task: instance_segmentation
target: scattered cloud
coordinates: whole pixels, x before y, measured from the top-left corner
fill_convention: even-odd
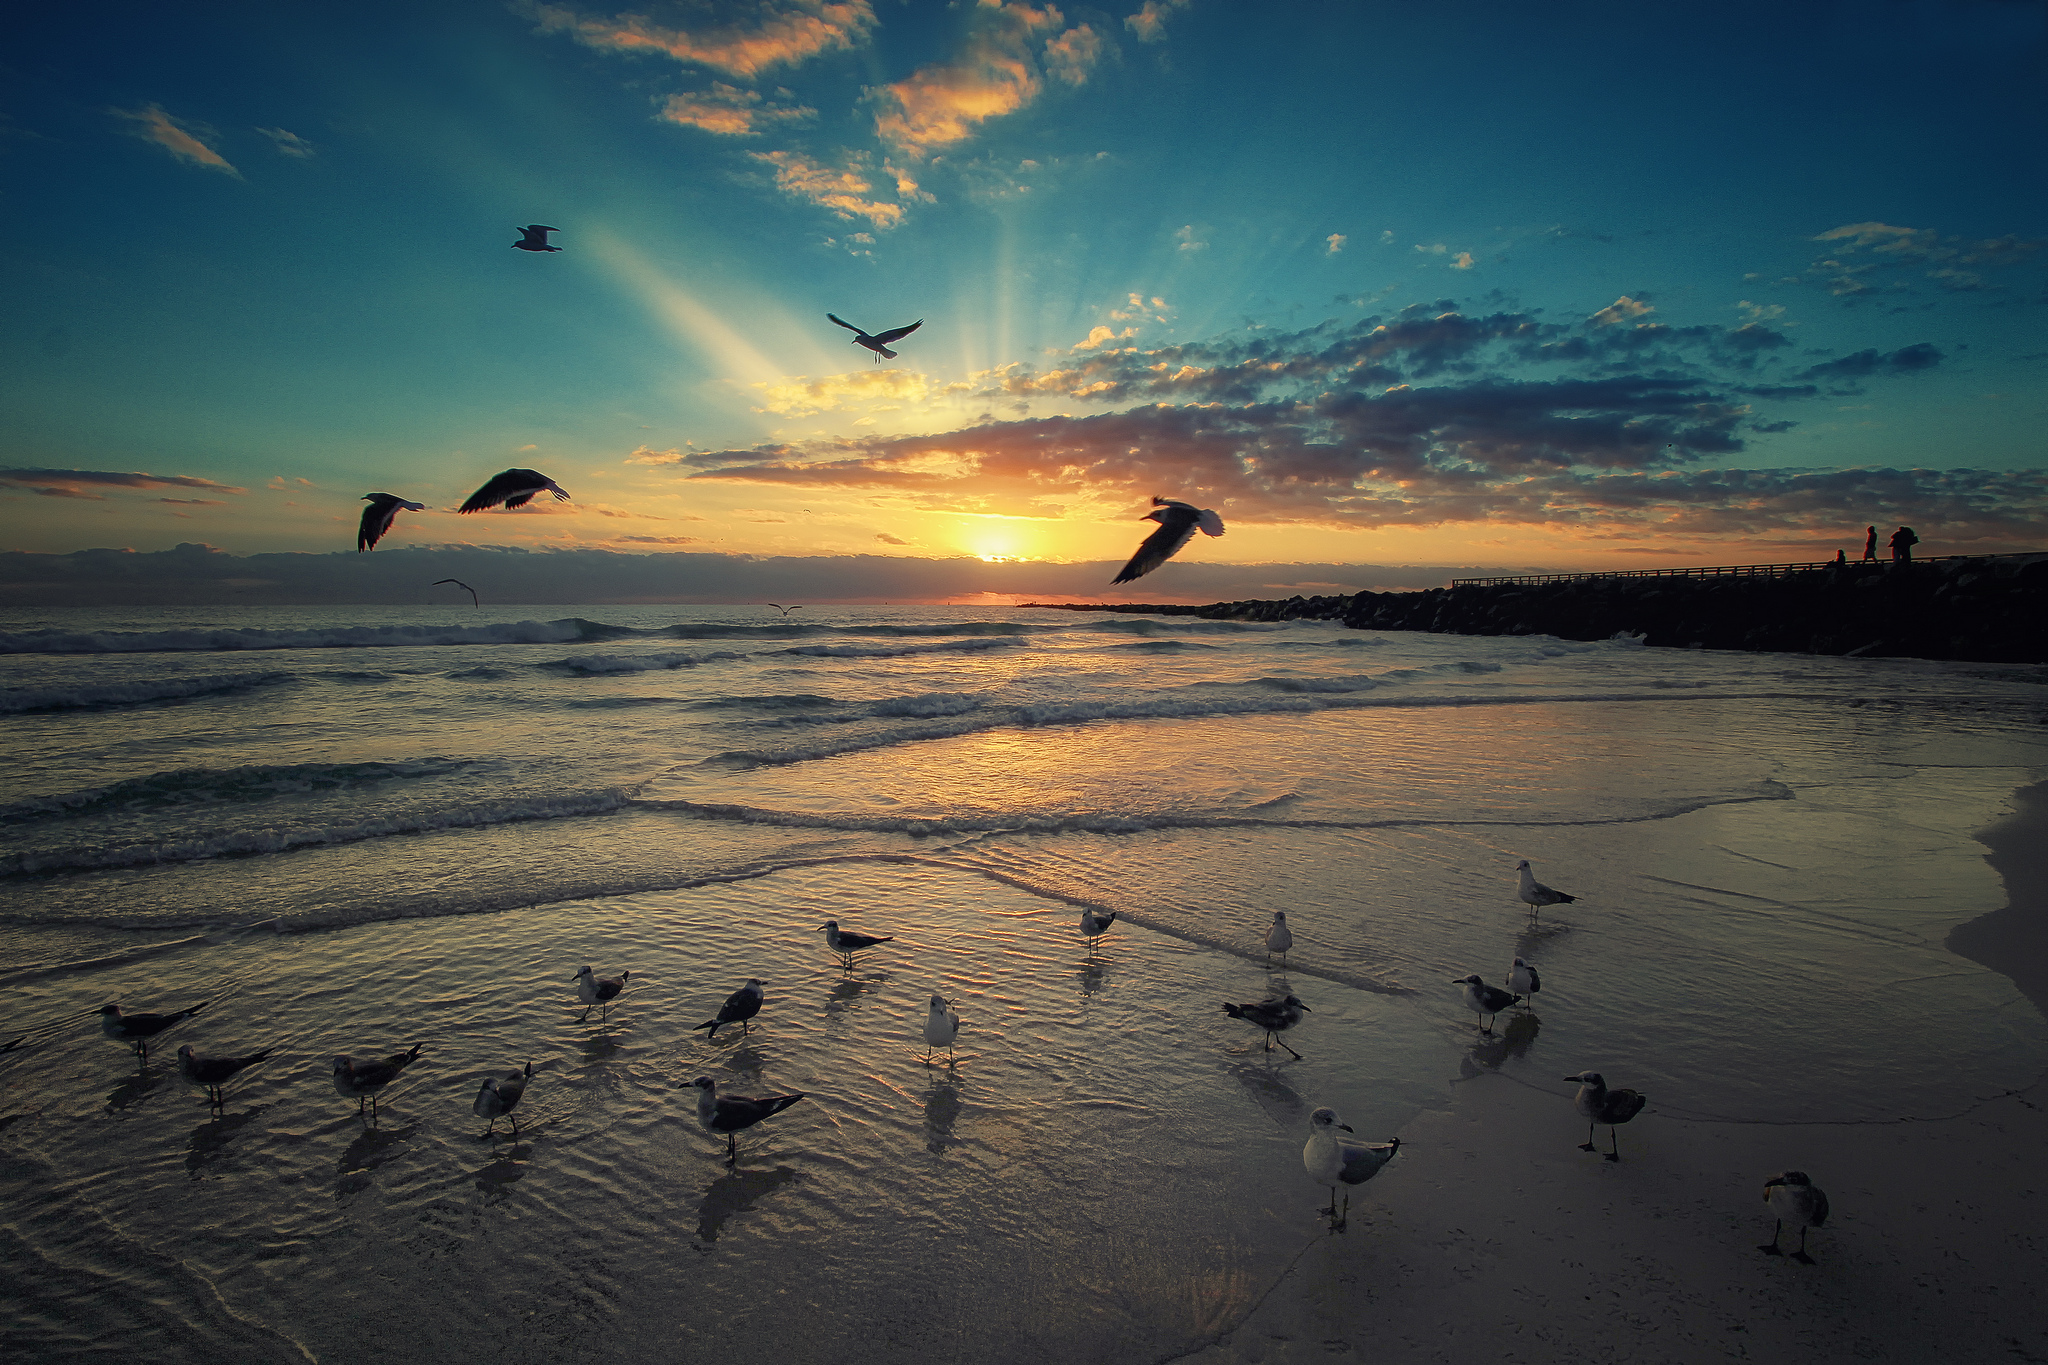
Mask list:
[[[628,13],[609,18],[582,14],[568,5],[529,4],[521,7],[545,33],[566,32],[578,42],[592,48],[632,55],[663,55],[683,63],[707,67],[740,79],[752,79],[773,67],[798,65],[824,53],[863,47],[877,21],[869,0],[844,0],[839,4],[820,0],[771,0],[759,6],[758,17],[753,23],[714,24],[693,30],[660,26],[642,14]]]
[[[1381,232],[1379,239],[1380,245],[1391,245],[1396,241],[1396,237],[1394,233],[1391,229],[1386,229]]]
[[[721,82],[715,82],[708,90],[670,95],[666,100],[658,117],[665,121],[725,136],[755,136],[766,127],[804,121],[816,117],[817,110],[806,106],[770,103],[757,91],[743,89]]]
[[[852,166],[837,170],[792,150],[748,153],[752,158],[773,168],[778,189],[827,209],[842,219],[865,219],[877,229],[893,228],[902,221],[904,211],[901,205],[867,197],[874,189],[866,174]]]
[[[752,386],[764,392],[763,404],[755,410],[789,416],[801,416],[845,407],[862,402],[922,402],[928,394],[928,380],[924,374],[895,367],[872,367],[848,373],[814,379],[798,376]],[[640,462],[659,463],[654,459],[640,460],[640,451],[633,458]]]
[[[886,533],[877,533],[875,539],[887,544],[899,546],[908,546],[911,542]]]
[[[110,114],[138,125],[132,131],[135,135],[160,147],[175,158],[189,164],[241,178],[240,172],[224,158],[201,140],[201,136],[212,136],[211,131],[197,125],[188,125],[171,117],[158,105],[152,103],[138,110],[109,109]]]
[[[223,506],[228,505],[224,500],[212,499],[193,499],[160,498],[153,500],[159,503],[180,506]]]
[[[619,543],[677,545],[701,543],[698,538],[678,536],[651,536],[628,535],[612,538]]]
[[[1344,234],[1332,233],[1326,238],[1327,254],[1332,255],[1340,253],[1348,241],[1348,237]]]
[[[874,128],[879,138],[913,160],[970,138],[981,123],[1016,112],[1032,103],[1044,89],[1037,53],[1043,52],[1047,63],[1064,83],[1079,84],[1085,80],[1087,67],[1102,50],[1098,35],[1077,36],[1086,26],[1063,32],[1064,17],[1056,7],[1035,8],[1018,0],[981,0],[974,12],[971,29],[962,50],[950,60],[926,66],[874,93],[879,107]]]
[[[1174,234],[1178,249],[1182,251],[1198,251],[1208,248],[1209,242],[1198,238],[1195,228],[1191,225],[1185,225]]]
[[[1143,323],[1167,323],[1173,310],[1162,297],[1153,296],[1148,299],[1139,293],[1129,293],[1124,307],[1113,309],[1109,315],[1113,321],[1137,321]]]
[[[1646,302],[1623,294],[1612,304],[1592,314],[1588,320],[1591,325],[1604,327],[1619,325],[1645,316],[1654,311],[1654,307]]]
[[[0,485],[28,488],[44,496],[98,498],[98,494],[88,490],[107,488],[153,489],[190,489],[217,493],[244,494],[246,489],[191,476],[157,475],[147,473],[26,468],[0,468]]]
[[[1066,84],[1081,86],[1105,49],[1102,38],[1090,25],[1082,24],[1056,36],[1046,42],[1044,65],[1047,73]]]
[[[1137,335],[1137,327],[1126,327],[1120,333],[1107,326],[1099,325],[1091,329],[1087,338],[1070,348],[1069,353],[1075,353],[1102,348],[1118,341],[1131,339]]]
[[[265,128],[259,127],[254,130],[270,139],[278,152],[285,156],[302,159],[315,157],[316,152],[312,143],[296,134],[280,128]]]
[[[1918,279],[1927,279],[1946,291],[1969,292],[1994,287],[1986,280],[1985,271],[2015,267],[2045,259],[2048,238],[2023,238],[2014,234],[1982,239],[1943,235],[1936,231],[1871,221],[1844,225],[1816,235],[1811,240],[1828,244],[1830,254],[1815,260],[1803,274],[1785,281],[1816,283],[1835,296],[1851,300],[1882,291],[1911,291]]]
[[[1142,44],[1159,44],[1167,41],[1166,22],[1170,14],[1187,7],[1191,0],[1145,0],[1141,10],[1125,19],[1125,26],[1133,32]]]
[[[1473,255],[1468,251],[1461,251],[1456,253],[1451,262],[1451,268],[1462,270],[1471,269],[1475,263]]]
[[[1770,321],[1782,316],[1786,310],[1782,305],[1760,305],[1747,300],[1742,300],[1737,303],[1736,307],[1743,312],[1750,322],[1759,323]]]
[[[1796,378],[1825,380],[1858,379],[1883,374],[1897,375],[1920,372],[1936,367],[1943,358],[1942,353],[1930,343],[1918,343],[1887,354],[1872,348],[1808,367]]]

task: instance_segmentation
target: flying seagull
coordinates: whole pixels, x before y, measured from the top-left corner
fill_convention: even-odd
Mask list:
[[[1225,526],[1214,510],[1197,509],[1190,504],[1153,496],[1152,502],[1154,510],[1141,519],[1158,521],[1161,527],[1145,539],[1135,554],[1113,581],[1115,585],[1133,581],[1156,569],[1186,544],[1197,528],[1213,538],[1225,534]]]
[[[265,1060],[276,1048],[237,1058],[222,1057],[200,1058],[190,1044],[178,1048],[180,1069],[186,1080],[207,1089],[212,1108],[224,1107],[223,1087],[238,1073]]]
[[[471,593],[473,601],[473,608],[480,608],[480,601],[474,588],[459,580],[451,578],[435,581],[434,586],[453,584]]]
[[[118,1003],[101,1007],[102,1027],[107,1037],[115,1041],[129,1044],[137,1057],[147,1061],[148,1040],[204,1009],[210,1001],[179,1012],[168,1014],[124,1014]]]
[[[521,1100],[534,1069],[529,1060],[522,1070],[513,1071],[503,1078],[492,1076],[484,1079],[473,1103],[473,1111],[477,1116],[486,1118],[490,1124],[486,1136],[494,1132],[496,1118],[502,1116],[510,1117],[515,1137],[517,1133],[517,1117],[513,1112]]]
[[[832,951],[841,955],[846,969],[851,969],[853,953],[882,943],[893,941],[893,937],[877,937],[840,930],[836,919],[819,926],[819,931],[826,933],[828,946]]]
[[[1596,1124],[1604,1123],[1610,1126],[1611,1149],[1604,1159],[1611,1162],[1618,1161],[1618,1140],[1615,1127],[1632,1119],[1647,1104],[1647,1097],[1631,1089],[1608,1090],[1601,1074],[1590,1071],[1562,1078],[1581,1083],[1575,1097],[1575,1106],[1578,1112],[1589,1119],[1588,1141],[1580,1146],[1580,1150],[1597,1151],[1593,1141],[1593,1129]]]
[[[1270,1051],[1277,1035],[1300,1023],[1303,1012],[1313,1012],[1295,996],[1289,994],[1281,998],[1241,1004],[1223,1003],[1222,1008],[1230,1017],[1244,1020],[1266,1031],[1265,1051]],[[1299,1061],[1302,1056],[1283,1041],[1279,1044]]]
[[[1079,926],[1092,956],[1095,940],[1107,930],[1117,917],[1117,912],[1098,913],[1090,909],[1084,908],[1081,913]]]
[[[785,618],[789,612],[797,609],[801,609],[802,604],[797,604],[789,606],[783,606],[779,604],[769,603],[768,605],[776,609],[782,613]]]
[[[872,335],[828,312],[828,319],[840,326],[856,333],[852,343],[870,350],[877,356],[877,364],[881,358],[895,359],[898,353],[889,349],[887,343],[893,342],[914,331],[922,325],[922,319],[911,324]]]
[[[742,1023],[743,1034],[749,1032],[748,1021],[757,1015],[765,1002],[762,981],[750,977],[741,988],[730,995],[721,1007],[716,1017],[694,1027],[691,1031],[709,1029],[709,1037],[715,1039],[718,1027],[734,1022]]]
[[[1532,915],[1545,906],[1574,903],[1576,897],[1558,891],[1535,880],[1528,859],[1518,861],[1517,868],[1519,878],[1517,898],[1530,906]]]
[[[609,1003],[621,995],[631,971],[622,972],[618,977],[610,978],[595,977],[590,966],[584,965],[572,979],[586,1008],[577,1022],[587,1021],[588,1007],[602,1006],[601,1021],[608,1020]]]
[[[1486,1021],[1487,1016],[1494,1015],[1516,1003],[1519,997],[1499,988],[1486,984],[1480,976],[1474,974],[1451,982],[1464,987],[1464,997],[1467,1005],[1481,1017],[1482,1032],[1491,1032],[1491,1026]]]
[[[1792,1259],[1810,1265],[1815,1263],[1805,1252],[1806,1235],[1810,1228],[1823,1226],[1830,1212],[1827,1195],[1812,1184],[1805,1172],[1786,1171],[1772,1177],[1764,1185],[1764,1197],[1776,1216],[1773,1242],[1758,1249],[1770,1255],[1784,1255],[1778,1244],[1783,1224],[1789,1222],[1801,1229],[1800,1247],[1790,1254]]]
[[[1522,999],[1528,1008],[1533,1009],[1533,998],[1541,989],[1540,977],[1536,970],[1518,956],[1513,958],[1511,968],[1506,978],[1507,988]]]
[[[1400,1140],[1397,1136],[1386,1144],[1369,1144],[1337,1137],[1336,1132],[1352,1133],[1350,1126],[1339,1122],[1336,1111],[1322,1106],[1310,1115],[1311,1132],[1302,1152],[1303,1165],[1311,1178],[1331,1188],[1331,1206],[1318,1211],[1330,1216],[1331,1231],[1343,1231],[1348,1220],[1348,1189],[1341,1210],[1338,1205],[1336,1186],[1340,1182],[1348,1186],[1362,1184],[1377,1174],[1398,1151]]]
[[[370,1116],[373,1122],[377,1116],[377,1092],[398,1078],[404,1068],[417,1058],[424,1045],[416,1044],[409,1052],[393,1054],[385,1058],[357,1062],[348,1055],[336,1055],[333,1064],[333,1082],[337,1091],[345,1097],[356,1097],[359,1101],[359,1117],[366,1099],[370,1106]]]
[[[524,506],[543,490],[552,490],[556,501],[567,501],[571,496],[551,479],[535,470],[512,468],[495,475],[465,501],[457,511],[464,514],[484,510],[502,503],[509,510]]]
[[[1287,955],[1293,945],[1293,937],[1287,925],[1284,912],[1276,910],[1273,914],[1273,922],[1267,933],[1265,940],[1268,956],[1277,953],[1281,955],[1284,963]]]
[[[929,1011],[923,1026],[923,1038],[927,1045],[927,1064],[931,1062],[933,1048],[944,1045],[948,1048],[950,1062],[954,1042],[961,1025],[961,1017],[945,999],[935,993],[929,997]]]
[[[536,224],[532,224],[514,230],[522,232],[522,240],[511,244],[512,248],[532,252],[560,252],[562,248],[548,244],[547,234],[562,230],[555,227]]]
[[[424,510],[424,504],[405,500],[390,494],[378,492],[363,496],[372,505],[363,510],[359,528],[358,552],[372,550],[390,529],[399,509],[415,511]]]
[[[736,1163],[736,1133],[786,1109],[806,1097],[803,1093],[753,1098],[736,1096],[718,1097],[713,1079],[700,1076],[690,1083],[698,1090],[697,1115],[700,1125],[713,1134],[725,1134],[728,1138],[728,1165]]]

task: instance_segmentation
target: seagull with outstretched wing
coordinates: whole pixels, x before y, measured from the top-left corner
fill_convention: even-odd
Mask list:
[[[534,224],[515,229],[522,233],[522,240],[511,244],[512,248],[532,252],[558,252],[564,249],[548,244],[547,234],[562,230],[551,226]]]
[[[451,584],[459,587],[469,592],[473,600],[473,608],[480,608],[480,600],[475,589],[460,580],[450,578],[442,580],[436,580],[433,586],[447,585]]]
[[[1113,581],[1116,585],[1133,581],[1153,571],[1185,546],[1197,528],[1210,537],[1221,537],[1225,532],[1224,525],[1216,511],[1195,508],[1190,504],[1153,496],[1154,510],[1143,519],[1158,521],[1161,527],[1144,540],[1138,550]]]
[[[512,468],[495,475],[465,501],[457,511],[465,514],[488,509],[501,503],[509,510],[524,506],[543,490],[552,490],[556,500],[567,501],[571,496],[547,476],[530,469]]]
[[[377,492],[362,497],[372,505],[363,510],[359,528],[358,552],[372,550],[390,529],[400,509],[415,511],[424,510],[424,504],[405,500],[387,493]]]
[[[888,349],[888,343],[898,340],[912,332],[922,325],[922,319],[909,325],[894,328],[872,335],[828,312],[828,319],[838,325],[856,333],[852,343],[868,349],[876,355],[878,361],[882,358],[895,359],[898,353]]]

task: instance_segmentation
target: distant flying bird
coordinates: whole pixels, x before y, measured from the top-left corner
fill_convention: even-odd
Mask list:
[[[940,995],[934,994],[929,997],[928,1014],[923,1026],[923,1038],[927,1045],[927,1064],[931,1062],[933,1048],[944,1045],[949,1049],[949,1061],[961,1022],[960,1015]]]
[[[1265,944],[1269,957],[1274,953],[1280,954],[1285,962],[1286,956],[1293,945],[1293,937],[1287,925],[1284,912],[1276,910],[1273,914],[1273,922],[1265,938]]]
[[[768,605],[778,610],[786,617],[788,613],[794,610],[801,609],[802,604],[797,604],[789,606],[783,606],[779,604],[769,603]]]
[[[408,1053],[396,1053],[382,1059],[374,1059],[357,1062],[349,1055],[336,1055],[333,1064],[333,1084],[342,1096],[359,1098],[359,1117],[365,1101],[369,1103],[372,1122],[377,1118],[377,1092],[398,1078],[401,1072],[418,1057],[424,1043],[415,1045]]]
[[[872,335],[828,312],[828,319],[840,326],[856,333],[852,343],[863,347],[875,353],[878,362],[880,358],[895,359],[898,353],[888,349],[887,344],[909,334],[922,325],[922,318],[917,322]]]
[[[854,953],[879,944],[893,941],[893,937],[878,937],[841,930],[836,920],[828,921],[817,930],[826,933],[829,950],[841,955],[845,968],[850,970]]]
[[[1516,863],[1519,876],[1517,898],[1529,905],[1533,914],[1545,906],[1574,903],[1576,897],[1558,891],[1535,880],[1528,860],[1524,859]]]
[[[390,529],[399,509],[415,511],[424,510],[424,504],[405,500],[394,495],[379,492],[363,496],[372,505],[363,510],[359,528],[358,546],[359,552],[374,548]]]
[[[765,1001],[762,981],[750,977],[743,986],[728,997],[715,1017],[694,1027],[691,1031],[709,1029],[708,1037],[715,1039],[717,1029],[725,1024],[741,1022],[744,1035],[749,1031],[748,1021],[759,1013]]]
[[[1811,1183],[1810,1177],[1799,1171],[1786,1171],[1770,1178],[1764,1185],[1764,1198],[1776,1216],[1772,1243],[1757,1248],[1769,1255],[1784,1255],[1778,1244],[1784,1223],[1789,1222],[1801,1229],[1800,1247],[1790,1255],[1792,1259],[1810,1265],[1816,1263],[1805,1252],[1806,1235],[1810,1228],[1824,1226],[1830,1211],[1827,1195]]]
[[[1340,1123],[1334,1110],[1322,1106],[1310,1115],[1311,1132],[1302,1152],[1303,1165],[1311,1178],[1331,1188],[1330,1207],[1318,1211],[1329,1215],[1331,1231],[1343,1231],[1348,1218],[1348,1189],[1341,1210],[1338,1205],[1336,1186],[1340,1182],[1348,1186],[1362,1184],[1377,1174],[1398,1151],[1401,1142],[1398,1137],[1385,1144],[1371,1144],[1338,1138],[1336,1132],[1352,1133],[1350,1126]]]
[[[626,971],[614,978],[594,977],[591,966],[585,965],[572,979],[586,1008],[577,1022],[585,1022],[589,1007],[602,1007],[601,1021],[608,1020],[609,1003],[621,995],[631,971]]]
[[[552,490],[556,501],[570,500],[570,495],[549,478],[533,470],[514,468],[495,475],[465,501],[458,511],[465,514],[487,509],[502,502],[508,510],[524,506],[543,490]]]
[[[1507,988],[1522,999],[1529,1007],[1533,1009],[1533,996],[1541,990],[1540,977],[1536,970],[1518,956],[1512,959],[1511,969],[1506,978]]]
[[[1631,1089],[1608,1090],[1601,1074],[1590,1071],[1562,1078],[1581,1083],[1574,1100],[1577,1112],[1589,1119],[1588,1141],[1579,1147],[1584,1151],[1597,1151],[1593,1141],[1593,1129],[1596,1124],[1604,1123],[1610,1126],[1611,1149],[1604,1159],[1611,1162],[1619,1160],[1616,1126],[1631,1120],[1647,1104],[1647,1097]]]
[[[736,1162],[736,1134],[786,1109],[806,1097],[801,1093],[754,1098],[735,1096],[717,1096],[715,1081],[701,1076],[689,1083],[698,1090],[697,1114],[700,1125],[713,1134],[725,1134],[728,1138],[728,1165]]]
[[[1313,1012],[1295,996],[1289,994],[1280,998],[1241,1004],[1223,1003],[1222,1008],[1230,1017],[1244,1020],[1266,1031],[1265,1051],[1270,1051],[1277,1035],[1300,1023],[1303,1012]],[[1281,1039],[1280,1045],[1298,1060],[1302,1057]]]
[[[522,232],[522,240],[511,244],[513,248],[531,252],[560,252],[562,248],[550,245],[546,235],[562,229],[535,223],[515,230]]]
[[[180,1012],[168,1014],[125,1014],[117,1003],[104,1006],[100,1009],[103,1031],[109,1039],[129,1045],[137,1057],[146,1060],[149,1040],[178,1023],[194,1015],[206,1007],[209,1001]]]
[[[1486,1021],[1487,1016],[1494,1015],[1516,1003],[1518,997],[1509,992],[1487,984],[1477,973],[1451,982],[1464,987],[1464,997],[1468,1007],[1480,1016],[1482,1031],[1490,1033],[1492,1028]]]
[[[219,1108],[224,1106],[223,1086],[238,1073],[265,1060],[276,1048],[237,1058],[218,1057],[201,1059],[189,1043],[178,1048],[179,1067],[187,1082],[206,1088],[212,1107]]]
[[[1107,930],[1117,917],[1117,912],[1098,913],[1090,909],[1084,908],[1081,913],[1079,926],[1092,956],[1095,940]]]
[[[435,581],[434,586],[452,584],[470,592],[473,600],[473,608],[480,607],[480,601],[474,588],[459,580],[451,578]]]
[[[532,1075],[533,1068],[529,1060],[522,1070],[511,1071],[506,1077],[485,1077],[473,1102],[473,1113],[490,1121],[487,1135],[494,1132],[496,1117],[506,1116],[510,1118],[515,1136],[517,1132],[517,1117],[513,1112],[521,1100]]]
[[[1159,521],[1160,528],[1145,539],[1135,554],[1112,582],[1118,584],[1133,581],[1153,571],[1184,547],[1197,528],[1210,537],[1221,537],[1225,532],[1224,525],[1216,511],[1197,509],[1190,504],[1153,496],[1154,510],[1141,519]]]

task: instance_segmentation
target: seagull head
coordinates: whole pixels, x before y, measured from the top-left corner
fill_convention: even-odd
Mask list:
[[[1348,1132],[1353,1132],[1350,1126],[1340,1123],[1335,1111],[1327,1107],[1321,1107],[1311,1112],[1310,1121],[1313,1129],[1320,1130],[1337,1129]]]
[[[1806,1173],[1798,1171],[1786,1171],[1774,1176],[1765,1182],[1765,1190],[1778,1186],[1811,1187],[1811,1181]]]
[[[346,1074],[353,1071],[353,1064],[351,1058],[346,1055],[337,1055],[333,1060],[333,1072],[338,1075]]]
[[[1476,987],[1483,987],[1485,983],[1479,975],[1473,974],[1466,977],[1454,980],[1450,984],[1470,985]]]
[[[1588,1071],[1565,1077],[1563,1079],[1598,1088],[1604,1088],[1604,1080],[1601,1074],[1596,1072]]]
[[[835,931],[839,928],[837,920],[829,920],[813,932]]]
[[[1290,993],[1283,998],[1282,1003],[1299,1009],[1305,1012],[1313,1012],[1299,998]]]
[[[104,1017],[110,1019],[120,1019],[122,1012],[121,1007],[117,1004],[108,1004],[101,1007],[99,1013]]]
[[[942,997],[933,993],[929,998],[929,1009],[935,1013],[943,1012],[948,1006],[948,1002]]]
[[[195,1056],[193,1047],[189,1043],[180,1046],[176,1053],[182,1061],[191,1059]]]
[[[1526,968],[1528,965],[1522,957],[1518,956],[1513,958],[1511,965],[1516,968]]]
[[[1275,924],[1284,923],[1285,919],[1285,914],[1281,911],[1274,911],[1273,916]]]
[[[1521,871],[1526,871],[1530,870],[1531,866],[1530,862],[1526,859],[1521,859],[1516,865],[1516,870]]]
[[[592,975],[592,969],[589,965],[585,965],[572,978],[572,982],[581,980]]]
[[[706,1094],[715,1094],[715,1082],[709,1077],[701,1076],[688,1083],[693,1087]]]

